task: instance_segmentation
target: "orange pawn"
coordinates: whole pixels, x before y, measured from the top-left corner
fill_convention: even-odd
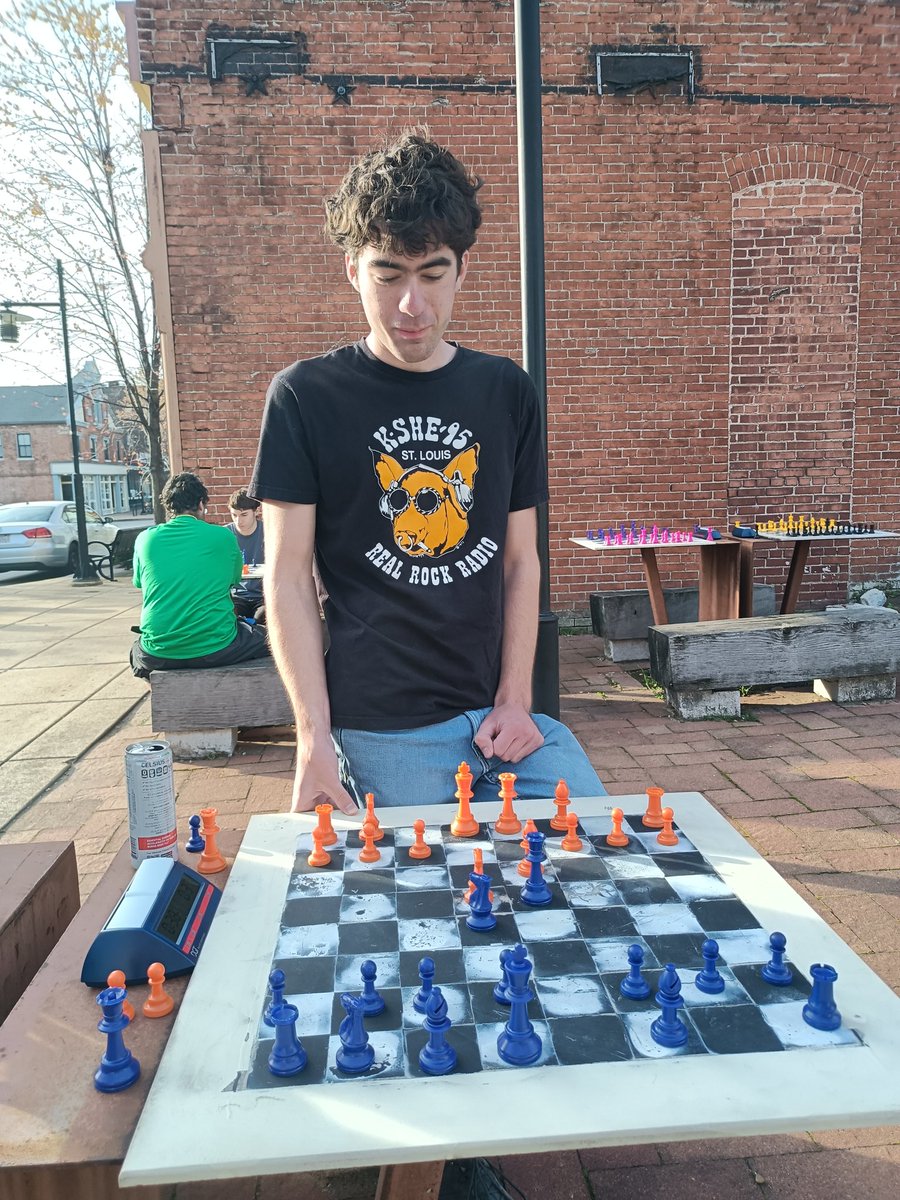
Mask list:
[[[484,874],[483,863],[483,850],[478,847],[473,847],[473,873]],[[467,890],[463,897],[463,901],[468,903],[475,889],[475,885],[470,879]],[[493,891],[489,891],[489,899],[493,902]]]
[[[432,849],[426,842],[424,836],[426,826],[425,821],[421,819],[416,819],[413,824],[413,829],[415,833],[415,839],[414,843],[409,850],[409,856],[414,859],[426,859],[432,856]],[[367,820],[365,824],[369,825],[372,823]]]
[[[569,803],[569,790],[564,780],[559,780],[555,790],[555,802],[557,806],[557,811],[555,816],[551,818],[550,823],[551,828],[564,832],[568,829],[566,814]]]
[[[653,829],[661,829],[663,825],[663,819],[661,805],[661,800],[665,790],[657,787],[647,787],[646,792],[648,799],[648,805],[641,822],[644,826]]]
[[[338,840],[337,834],[334,830],[331,820],[331,814],[333,811],[333,806],[329,803],[323,803],[315,807],[315,811],[318,818],[318,824],[323,833],[322,846],[327,847],[336,844]]]
[[[373,839],[377,842],[384,838],[384,830],[381,828],[379,820],[375,812],[375,800],[374,793],[369,792],[365,794],[366,806],[366,816],[365,820],[371,821],[375,826],[376,831]]]
[[[523,850],[528,851],[529,845],[527,838],[528,833],[537,832],[537,827],[535,821],[529,817],[526,822],[523,832],[523,838],[519,845]]]
[[[148,980],[150,987],[150,994],[142,1007],[142,1012],[145,1017],[152,1018],[167,1016],[174,1009],[174,999],[164,991],[165,973],[164,966],[160,963],[151,963],[147,970]]]
[[[458,837],[468,837],[475,836],[479,831],[479,825],[471,811],[470,804],[473,792],[471,787],[472,775],[467,763],[461,762],[455,777],[457,785],[456,797],[459,802],[457,814],[451,824],[451,835]]]
[[[114,970],[108,975],[107,982],[107,986],[111,988],[124,988],[126,983],[125,973],[119,970]],[[133,1004],[126,998],[123,1002],[123,1013],[132,1022],[135,1016],[135,1010]]]
[[[571,852],[575,852],[580,851],[583,847],[583,840],[577,835],[578,816],[574,813],[567,813],[567,833],[561,841],[561,847],[564,851]]]
[[[311,831],[312,837],[314,844],[314,848],[307,858],[308,865],[315,867],[323,867],[329,865],[331,861],[331,857],[325,849],[323,844],[324,832],[320,827],[316,826]]]
[[[217,808],[210,807],[199,810],[202,824],[202,832],[205,842],[205,846],[197,865],[197,870],[202,874],[214,874],[226,869],[227,865],[226,861],[217,848],[215,835],[221,830],[216,822]]]
[[[365,863],[373,863],[381,860],[381,854],[375,844],[375,826],[371,821],[365,820],[362,827],[362,835],[364,843],[364,847],[359,853],[359,861]]]
[[[674,816],[673,808],[667,807],[662,810],[663,828],[657,835],[656,841],[660,844],[666,846],[674,846],[679,843],[679,839],[673,828]]]
[[[622,808],[613,808],[611,813],[612,827],[611,833],[607,835],[606,840],[609,845],[615,847],[624,847],[628,845],[630,840],[628,836],[622,830],[622,823],[624,818],[624,814]]]
[[[522,825],[513,808],[513,801],[517,794],[514,789],[516,775],[509,772],[500,772],[499,777],[501,788],[499,794],[502,801],[502,808],[494,827],[499,834],[514,834],[522,831]]]

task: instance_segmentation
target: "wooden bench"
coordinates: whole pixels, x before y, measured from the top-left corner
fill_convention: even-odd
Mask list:
[[[814,692],[838,703],[891,699],[896,695],[896,675],[900,665],[900,614],[892,610],[853,607],[836,611],[650,627],[649,636],[651,676],[665,689],[667,702],[676,715],[689,719],[740,715],[740,687],[805,682],[812,679]]]
[[[239,729],[293,724],[293,710],[275,664],[270,657],[237,665],[194,670],[154,671],[150,674],[152,728],[169,742],[176,758],[197,758],[231,754],[234,750]]]

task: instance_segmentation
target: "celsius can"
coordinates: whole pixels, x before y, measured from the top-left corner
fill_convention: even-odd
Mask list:
[[[144,859],[160,857],[178,858],[173,759],[171,748],[165,740],[130,744],[125,751],[125,767],[128,803],[131,862],[136,869]]]

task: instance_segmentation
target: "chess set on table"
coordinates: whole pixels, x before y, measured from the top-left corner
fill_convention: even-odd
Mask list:
[[[360,835],[359,821],[336,817],[327,866],[310,866],[318,820],[310,815],[253,817],[121,1173],[123,1186],[375,1164],[719,1135],[887,1123],[900,1117],[900,1002],[698,793],[666,795],[675,812],[673,846],[642,824],[648,796],[573,800],[581,848],[563,850],[563,833],[550,825],[554,802],[516,803],[518,818],[535,822],[526,855],[520,833],[497,833],[498,805],[473,805],[477,831],[469,838],[452,833],[449,805],[417,811],[426,830],[409,828],[409,809],[382,810],[377,860],[364,861],[373,837]],[[297,1011],[295,1030],[306,1060],[300,1070],[273,1074],[273,1004]],[[520,1021],[523,956],[527,956],[525,1028],[534,1065],[514,1066],[502,1052],[503,1034]],[[451,1072],[430,1075],[420,1053],[429,1040],[454,1048]],[[382,1011],[351,1022],[347,999],[376,990]],[[552,899],[531,905],[522,896],[540,873]],[[608,845],[614,807],[622,807],[625,846]],[[652,1034],[660,1022],[687,1035],[669,1046]],[[192,1138],[171,1140],[171,1113],[194,1130]],[[523,877],[518,866],[535,852],[535,841],[547,857]],[[829,1028],[816,1028],[803,1014],[811,1007],[824,1013]],[[362,1024],[371,1056],[354,1061]],[[424,838],[432,854],[418,861],[408,852]],[[496,999],[504,984],[520,997],[509,1006]],[[490,914],[489,928],[471,928],[473,902],[476,916]],[[351,1070],[339,1065],[349,1042]],[[477,849],[483,870],[472,870]]]

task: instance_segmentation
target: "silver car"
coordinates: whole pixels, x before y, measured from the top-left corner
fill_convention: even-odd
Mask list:
[[[32,501],[0,505],[0,570],[55,569],[65,568],[74,574],[79,562],[76,504],[65,501]],[[119,532],[118,527],[88,507],[85,511],[89,552],[93,555],[102,554],[113,546]]]

